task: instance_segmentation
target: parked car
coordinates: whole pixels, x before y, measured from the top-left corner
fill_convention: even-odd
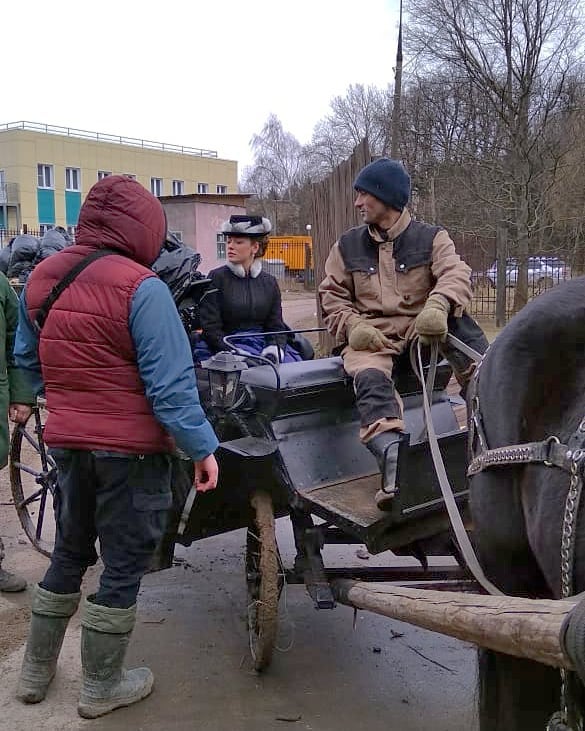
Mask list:
[[[536,256],[528,258],[528,285],[543,288],[549,287],[571,276],[570,267],[561,259],[557,257]],[[473,279],[475,284],[479,286],[484,285],[495,289],[497,282],[497,262],[495,262],[484,272],[476,273]],[[511,287],[516,286],[518,275],[518,262],[516,258],[507,258],[506,263],[506,286]]]

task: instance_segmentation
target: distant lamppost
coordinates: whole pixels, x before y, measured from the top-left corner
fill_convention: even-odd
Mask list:
[[[402,21],[403,15],[402,0],[400,0],[400,5],[399,26],[395,73],[395,78],[393,104],[391,123],[391,157],[395,159],[399,159],[400,147],[400,117],[401,99],[402,77],[403,58],[402,45]]]
[[[307,243],[305,244],[304,275],[304,286],[305,290],[309,290],[313,281],[312,260],[312,248],[311,244]],[[311,237],[312,225],[307,223],[305,227],[306,228],[307,236]]]

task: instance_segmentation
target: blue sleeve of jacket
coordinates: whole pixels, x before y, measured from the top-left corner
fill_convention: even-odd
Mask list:
[[[14,357],[16,365],[20,368],[30,382],[34,395],[39,396],[44,390],[44,386],[42,378],[41,367],[38,355],[38,336],[30,320],[26,306],[26,289],[23,290],[20,296],[18,324],[15,337],[14,350]]]
[[[218,445],[218,440],[200,405],[192,355],[189,342],[168,287],[158,278],[150,277],[140,284],[133,297],[129,322],[130,330],[136,349],[139,372],[145,387],[145,392],[156,418],[174,438],[178,446],[194,460],[199,461],[215,451]]]

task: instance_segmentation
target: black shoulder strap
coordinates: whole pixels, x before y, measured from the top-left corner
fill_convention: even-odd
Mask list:
[[[52,307],[63,292],[76,278],[82,271],[94,261],[102,257],[119,253],[113,250],[107,249],[99,249],[85,257],[69,270],[66,274],[52,289],[40,307],[34,322],[37,333],[41,332],[49,313]]]

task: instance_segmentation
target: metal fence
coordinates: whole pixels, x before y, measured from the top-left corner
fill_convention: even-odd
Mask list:
[[[36,237],[42,237],[42,234],[40,230],[28,228],[28,227],[24,225],[22,229],[5,229],[0,227],[0,248],[7,246],[14,237],[21,234],[29,234]]]
[[[455,232],[452,236],[456,244],[457,251],[472,269],[473,298],[469,312],[480,321],[493,321],[495,325],[502,326],[532,298],[568,279],[579,273],[574,257],[564,249],[551,252],[533,252],[522,260],[517,257],[516,247],[511,243],[505,241],[496,247],[496,239],[482,239],[472,236],[463,237]],[[526,290],[521,286],[522,279],[526,286]]]

